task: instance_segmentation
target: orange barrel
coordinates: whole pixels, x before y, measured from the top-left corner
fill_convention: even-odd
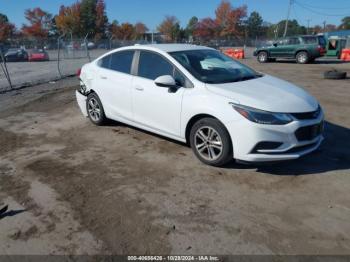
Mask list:
[[[234,58],[235,58],[235,53],[233,49],[231,48],[224,50],[224,52],[223,53],[228,56]]]
[[[236,59],[244,59],[244,49],[235,49],[234,51],[234,55]]]
[[[342,50],[341,59],[343,61],[350,61],[350,49],[344,49]]]

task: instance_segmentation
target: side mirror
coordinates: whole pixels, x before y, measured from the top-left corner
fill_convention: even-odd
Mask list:
[[[154,80],[156,81],[154,81],[157,86],[164,87],[168,88],[168,92],[171,93],[176,93],[179,88],[176,83],[175,79],[172,76],[168,75],[162,75],[164,76],[159,76],[159,77]]]
[[[273,46],[276,47],[279,45],[277,43],[273,43]]]
[[[154,80],[156,81],[154,81],[156,85],[162,87],[166,87],[170,88],[172,87],[176,87],[176,83],[174,78],[172,76],[168,75],[162,75],[164,76],[159,76],[159,77]]]

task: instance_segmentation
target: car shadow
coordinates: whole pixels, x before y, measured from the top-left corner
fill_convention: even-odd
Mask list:
[[[341,170],[350,170],[350,129],[326,121],[325,126],[324,135],[325,139],[318,150],[310,154],[295,160],[271,163],[250,164],[246,165],[234,163],[230,164],[227,168],[238,169],[236,168],[249,169],[254,168],[258,172],[274,175],[286,175],[288,176],[293,175],[297,176],[301,175],[322,174],[332,171]]]
[[[113,127],[121,127],[128,128],[153,136],[169,142],[177,144],[182,146],[189,147],[189,145],[183,142],[170,138],[154,133],[150,132],[151,131],[144,130],[140,128],[123,123],[109,119],[108,120],[105,124],[104,122],[104,126]],[[111,130],[117,132],[118,132],[113,129]]]
[[[310,154],[295,160],[289,161],[261,163],[247,163],[243,164],[235,162],[234,161],[224,167],[224,169],[253,169],[259,172],[274,175],[296,176],[301,175],[320,174],[338,170],[350,170],[350,129],[345,127],[334,124],[327,121],[325,123],[324,135],[325,139],[319,149]],[[187,144],[159,135],[125,124],[110,120],[104,126],[117,127],[125,127],[133,129],[179,145],[190,147]]]

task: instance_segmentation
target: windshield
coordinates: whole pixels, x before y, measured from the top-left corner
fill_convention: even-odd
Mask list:
[[[215,50],[207,50],[205,49],[201,50],[181,51],[168,53],[190,72],[194,77],[203,82],[208,83],[214,83],[218,84],[242,81],[253,79],[262,76],[258,74],[258,73],[246,66]]]

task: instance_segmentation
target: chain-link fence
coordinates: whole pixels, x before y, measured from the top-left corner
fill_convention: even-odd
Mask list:
[[[16,89],[25,86],[46,82],[53,81],[66,76],[72,75],[84,64],[90,61],[106,51],[107,50],[90,50],[89,43],[81,39],[69,39],[60,38],[47,41],[39,41],[23,39],[14,41],[0,46],[0,92],[5,92],[12,89]]]
[[[124,46],[139,44],[149,44],[151,40],[133,41],[124,41],[112,39],[103,39],[99,41],[91,41],[87,39],[78,39],[71,37],[61,37],[47,40],[29,39],[19,39],[13,40],[5,44],[0,44],[0,93],[10,90],[45,82],[54,81],[67,76],[74,75],[81,66],[98,57],[109,50]],[[221,40],[199,41],[191,42],[194,44],[210,46],[219,49],[223,47],[240,47],[261,45],[261,42],[256,39],[250,40]],[[246,57],[250,56],[252,49],[246,48]],[[161,39],[156,38],[155,43],[161,43]],[[181,43],[187,43],[184,39]]]

